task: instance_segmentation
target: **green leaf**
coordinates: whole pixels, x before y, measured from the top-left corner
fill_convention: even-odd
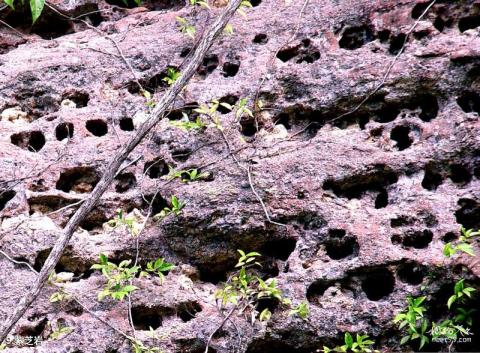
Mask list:
[[[454,295],[453,295],[448,299],[447,306],[450,310],[452,304],[456,301],[457,297]]]
[[[400,345],[404,345],[405,344],[410,340],[410,336],[405,336],[401,339],[400,344]]]
[[[41,14],[43,10],[45,2],[45,0],[30,0],[30,7],[32,15],[32,23],[35,23]]]
[[[10,8],[14,9],[14,0],[4,0],[5,4],[7,4]]]
[[[465,253],[466,253],[471,256],[475,256],[474,250],[473,249],[471,245],[466,243],[462,243],[458,245],[457,244],[457,249]]]
[[[349,349],[350,348],[351,348],[353,344],[353,338],[349,332],[346,332],[345,335],[344,339],[345,343]]]

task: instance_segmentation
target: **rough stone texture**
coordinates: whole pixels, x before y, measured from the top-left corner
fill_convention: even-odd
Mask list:
[[[295,302],[309,300],[311,313],[308,322],[288,316],[288,311],[278,308],[269,323],[252,325],[240,315],[213,340],[211,352],[306,353],[340,342],[344,331],[368,333],[382,350],[409,351],[398,344],[401,334],[392,323],[392,317],[403,308],[407,294],[419,295],[424,284],[432,319],[441,319],[459,263],[468,264],[467,278],[477,287],[479,271],[474,262],[461,258],[453,263],[442,256],[443,242],[458,233],[461,224],[469,228],[480,228],[480,72],[479,3],[475,1],[439,1],[417,27],[383,87],[354,114],[331,121],[356,106],[381,80],[388,64],[401,47],[406,33],[427,6],[421,1],[310,0],[293,41],[283,46],[293,33],[303,2],[255,1],[246,21],[239,16],[232,21],[236,34],[221,37],[194,78],[177,101],[170,117],[177,120],[192,105],[216,99],[234,104],[242,96],[253,100],[263,74],[269,73],[259,92],[266,108],[253,120],[237,120],[234,113],[220,114],[225,133],[239,160],[252,168],[253,182],[274,220],[287,226],[270,224],[250,188],[246,173],[234,163],[218,130],[210,128],[203,132],[184,132],[163,121],[131,156],[128,165],[75,235],[57,270],[75,273],[75,280],[67,285],[93,311],[123,331],[128,331],[127,304],[95,300],[104,279],[89,269],[103,251],[115,262],[135,257],[135,240],[123,230],[107,232],[101,227],[118,209],[146,211],[152,197],[159,189],[153,212],[161,211],[173,194],[188,202],[182,214],[159,223],[149,222],[139,242],[141,264],[161,256],[177,265],[162,285],[156,280],[135,280],[140,289],[133,296],[134,318],[141,337],[147,339],[145,328],[154,325],[161,339],[155,343],[166,352],[203,352],[209,335],[221,321],[212,293],[234,268],[237,248],[264,253],[264,274],[276,277],[281,288]],[[68,20],[49,8],[32,29],[27,15],[6,9],[0,17],[24,34],[2,27],[0,33],[0,112],[1,219],[0,250],[39,269],[75,207],[52,213],[87,196],[99,178],[108,159],[132,135],[146,108],[133,77],[110,40],[81,23]],[[141,8],[126,9],[121,1],[86,0],[77,3],[53,1],[58,10],[72,17],[86,14],[87,21],[116,40],[142,83],[157,99],[165,88],[163,79],[167,67],[181,67],[193,42],[178,32],[175,17],[180,15],[195,21],[199,32],[208,20],[205,10],[194,13],[180,1],[149,1]],[[46,340],[36,348],[6,349],[10,352],[130,352],[126,340],[74,304],[52,304],[47,300],[53,289],[48,287],[16,328],[15,335],[40,335]],[[0,257],[0,320],[5,318],[33,279],[33,273]],[[188,183],[163,181],[168,164],[179,170],[196,167],[211,174],[211,179]],[[46,339],[60,319],[75,329],[70,335],[58,341]],[[480,333],[477,328],[473,343],[460,346],[463,351],[478,351]]]

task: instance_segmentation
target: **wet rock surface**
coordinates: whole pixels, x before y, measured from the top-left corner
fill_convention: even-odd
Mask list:
[[[265,108],[252,119],[237,119],[234,112],[220,111],[223,130],[237,159],[250,168],[253,184],[276,224],[267,221],[265,213],[251,189],[247,174],[234,162],[219,130],[183,131],[163,120],[133,153],[94,211],[83,221],[56,269],[74,273],[74,280],[67,285],[91,311],[124,332],[129,330],[126,302],[97,301],[96,296],[104,282],[99,273],[89,270],[103,251],[115,262],[136,257],[135,240],[125,231],[106,231],[103,225],[121,209],[127,212],[137,209],[146,214],[151,200],[154,214],[164,209],[173,195],[188,202],[181,214],[158,223],[150,221],[138,242],[141,264],[162,256],[176,265],[162,284],[157,280],[135,279],[140,290],[133,294],[133,322],[141,337],[148,341],[148,327],[156,329],[160,338],[153,342],[166,352],[203,353],[209,336],[223,320],[216,308],[214,295],[217,285],[228,277],[236,264],[237,249],[262,252],[265,273],[276,278],[284,294],[296,302],[307,300],[311,308],[308,322],[290,316],[279,306],[268,323],[251,325],[243,316],[234,317],[212,341],[211,352],[306,353],[341,342],[343,331],[369,333],[379,350],[409,351],[398,344],[402,335],[391,322],[396,312],[404,308],[406,295],[418,295],[425,285],[433,318],[440,318],[460,264],[464,262],[470,267],[465,276],[477,288],[479,269],[466,260],[450,261],[441,255],[445,241],[458,234],[460,226],[480,228],[480,48],[478,4],[474,1],[438,2],[417,25],[384,85],[352,114],[337,118],[357,106],[382,80],[389,63],[401,49],[409,30],[429,3],[417,1],[310,1],[301,17],[302,2],[255,1],[246,21],[239,15],[232,21],[234,36],[220,36],[195,76],[178,98],[168,117],[178,119],[197,105],[215,99],[232,104],[247,96],[251,104],[257,93]],[[0,19],[12,27],[0,27],[0,214],[1,220],[0,249],[39,270],[63,227],[80,202],[93,190],[110,158],[133,135],[148,108],[133,75],[106,34],[114,38],[141,84],[158,100],[167,86],[163,80],[168,67],[181,68],[194,42],[178,31],[175,16],[185,16],[202,28],[209,20],[204,10],[195,12],[182,1],[148,1],[136,9],[131,2],[86,0],[74,3],[55,1],[33,28],[26,13],[1,10]],[[127,340],[74,303],[49,303],[52,287],[47,287],[15,329],[15,335],[44,337],[44,342],[35,348],[8,348],[8,352],[131,352]],[[0,256],[0,319],[5,319],[33,280],[34,274],[22,265],[15,265]],[[209,178],[188,183],[164,180],[169,165],[178,170],[196,168],[209,173]],[[62,340],[46,339],[60,321],[75,329]],[[460,347],[465,351],[478,351],[480,331],[471,344]],[[80,17],[86,22],[73,21],[67,17]],[[222,11],[213,5],[212,15]]]

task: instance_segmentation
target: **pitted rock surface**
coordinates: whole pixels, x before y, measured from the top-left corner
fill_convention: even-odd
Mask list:
[[[381,351],[410,351],[399,343],[402,335],[391,321],[410,295],[418,295],[425,285],[433,317],[440,318],[460,264],[467,265],[466,278],[478,288],[480,267],[465,257],[452,261],[441,255],[444,243],[459,233],[460,226],[480,229],[480,18],[478,1],[438,1],[419,22],[409,37],[405,37],[429,4],[423,1],[310,0],[302,14],[303,1],[255,0],[246,19],[238,15],[232,20],[234,35],[221,35],[167,117],[176,121],[199,105],[214,99],[233,104],[246,97],[251,105],[257,94],[265,107],[251,119],[237,119],[235,113],[220,109],[219,115],[230,150],[218,129],[208,128],[204,132],[179,130],[164,119],[134,151],[111,187],[75,234],[56,270],[75,274],[68,286],[88,309],[125,333],[129,330],[126,302],[97,301],[97,293],[105,282],[99,273],[89,270],[103,251],[115,262],[136,257],[135,239],[124,230],[107,231],[104,223],[115,217],[117,210],[146,212],[153,197],[153,214],[168,206],[172,195],[188,202],[180,215],[159,223],[150,220],[139,240],[140,263],[163,257],[177,266],[163,281],[141,278],[134,282],[141,289],[133,293],[133,320],[140,337],[168,352],[203,353],[209,336],[223,320],[216,307],[214,292],[234,269],[238,249],[262,252],[263,269],[294,302],[309,301],[310,315],[306,322],[278,306],[269,322],[252,324],[243,316],[234,316],[212,340],[210,352],[309,353],[341,342],[344,331],[368,333]],[[100,179],[110,158],[134,133],[148,109],[136,79],[158,100],[168,85],[163,81],[168,67],[182,69],[194,42],[177,30],[176,15],[193,20],[199,31],[221,11],[222,2],[212,4],[211,15],[175,0],[149,0],[136,9],[133,2],[90,0],[75,2],[53,1],[33,28],[26,12],[1,9],[0,18],[14,28],[0,27],[0,218],[0,249],[18,261],[25,261],[39,271],[67,220]],[[37,347],[8,348],[6,352],[131,352],[131,347],[123,337],[75,303],[49,303],[53,288],[48,285],[11,334],[45,338]],[[36,276],[24,265],[13,264],[0,255],[0,319],[5,320]],[[209,178],[188,183],[164,180],[169,165],[178,170],[196,168],[209,173]],[[253,185],[276,224],[269,222],[251,187],[247,173],[232,159],[232,152],[241,164],[250,168]],[[47,339],[58,323],[66,323],[75,330],[61,340]],[[405,50],[397,59],[382,87],[372,94],[407,39]],[[477,328],[472,344],[461,346],[464,351],[478,351],[480,335]],[[157,331],[159,339],[148,339],[149,326]],[[121,54],[107,36],[111,36],[120,46]],[[343,116],[368,97],[354,113]],[[68,19],[81,16],[85,23]],[[134,72],[123,61],[122,54]]]

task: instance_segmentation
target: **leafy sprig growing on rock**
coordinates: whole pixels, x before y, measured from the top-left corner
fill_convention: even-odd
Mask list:
[[[183,118],[181,120],[177,121],[170,121],[170,124],[185,131],[194,130],[201,130],[206,128],[207,124],[204,123],[200,117],[199,115],[194,122],[190,121],[188,116],[186,113],[182,113]]]
[[[191,25],[186,19],[180,16],[176,16],[176,18],[178,25],[178,29],[184,34],[193,39],[195,38],[196,30],[195,26]]]
[[[370,349],[374,342],[374,341],[370,339],[368,335],[356,334],[355,341],[353,337],[348,331],[344,335],[344,344],[340,346],[334,348],[330,348],[324,345],[322,352],[326,353],[335,352],[343,352],[348,353],[346,352],[363,353],[378,352],[380,351]]]
[[[132,292],[139,288],[128,283],[135,277],[140,270],[140,266],[131,266],[130,268],[131,260],[123,260],[118,266],[110,261],[109,263],[107,256],[102,253],[99,257],[100,263],[92,265],[91,269],[100,270],[107,281],[105,288],[98,294],[98,298],[100,301],[109,296],[116,300],[122,301],[124,298]]]
[[[31,0],[29,1],[32,18],[32,24],[34,24],[40,16],[44,8],[45,2],[45,0]],[[7,4],[10,8],[14,10],[15,8],[15,0],[4,0],[5,4]],[[20,0],[22,6],[24,4],[24,0]]]
[[[446,243],[444,247],[443,252],[445,256],[450,257],[454,255],[458,252],[462,252],[467,254],[471,256],[475,256],[473,248],[471,244],[474,238],[480,235],[480,231],[473,231],[472,229],[466,230],[463,226],[461,229],[461,235],[457,242],[450,242]]]
[[[166,217],[171,214],[177,216],[179,215],[186,204],[185,202],[180,200],[174,195],[171,198],[171,207],[166,206],[160,212],[153,216],[154,220],[158,221]]]
[[[187,183],[193,181],[200,180],[206,178],[210,174],[206,173],[202,173],[197,169],[196,168],[187,170],[177,170],[173,168],[173,167],[169,165],[169,174],[164,177],[168,180],[180,179],[182,182]]]
[[[107,281],[105,287],[98,295],[98,299],[101,300],[108,296],[112,297],[113,299],[122,301],[129,294],[138,289],[136,286],[131,285],[131,282],[140,271],[140,276],[157,275],[163,283],[163,281],[166,273],[173,269],[174,265],[167,262],[162,258],[147,263],[146,269],[142,271],[140,265],[130,266],[132,260],[123,260],[118,266],[114,263],[108,261],[108,257],[102,253],[99,257],[99,263],[92,266],[91,269],[100,270]]]
[[[115,218],[107,222],[106,226],[113,229],[120,227],[124,227],[133,236],[137,236],[140,232],[142,228],[142,221],[143,216],[141,214],[138,210],[133,210],[133,212],[126,214],[122,209],[118,209],[116,213],[117,213]]]
[[[426,334],[428,324],[424,316],[426,309],[423,304],[427,296],[416,297],[407,297],[407,303],[408,305],[406,310],[396,315],[394,319],[394,323],[398,324],[400,329],[407,328],[407,335],[401,339],[400,344],[404,344],[411,340],[415,340],[420,339],[420,350],[429,340]]]
[[[165,277],[166,272],[167,273],[175,267],[173,264],[167,262],[162,258],[160,258],[155,261],[152,261],[148,262],[145,271],[141,271],[141,276],[146,276],[144,275],[152,274],[157,275],[162,283]]]
[[[176,69],[169,67],[167,70],[166,77],[165,77],[161,80],[165,81],[168,85],[172,85],[181,75],[181,72],[176,70]]]
[[[210,9],[210,8],[207,1],[199,0],[190,0],[190,5],[195,6],[200,6],[205,8]]]
[[[256,259],[261,255],[257,252],[252,252],[246,253],[241,250],[237,250],[240,256],[236,265],[237,270],[233,274],[227,281],[215,294],[220,310],[225,310],[229,305],[233,305],[232,310],[236,310],[240,313],[249,313],[252,324],[257,320],[264,321],[268,320],[272,314],[268,307],[258,312],[259,302],[264,299],[273,299],[291,308],[290,315],[297,315],[304,319],[308,317],[308,304],[305,302],[293,307],[290,299],[283,297],[282,291],[278,287],[275,279],[270,278],[265,280],[261,278],[255,273],[254,269],[262,266]]]

